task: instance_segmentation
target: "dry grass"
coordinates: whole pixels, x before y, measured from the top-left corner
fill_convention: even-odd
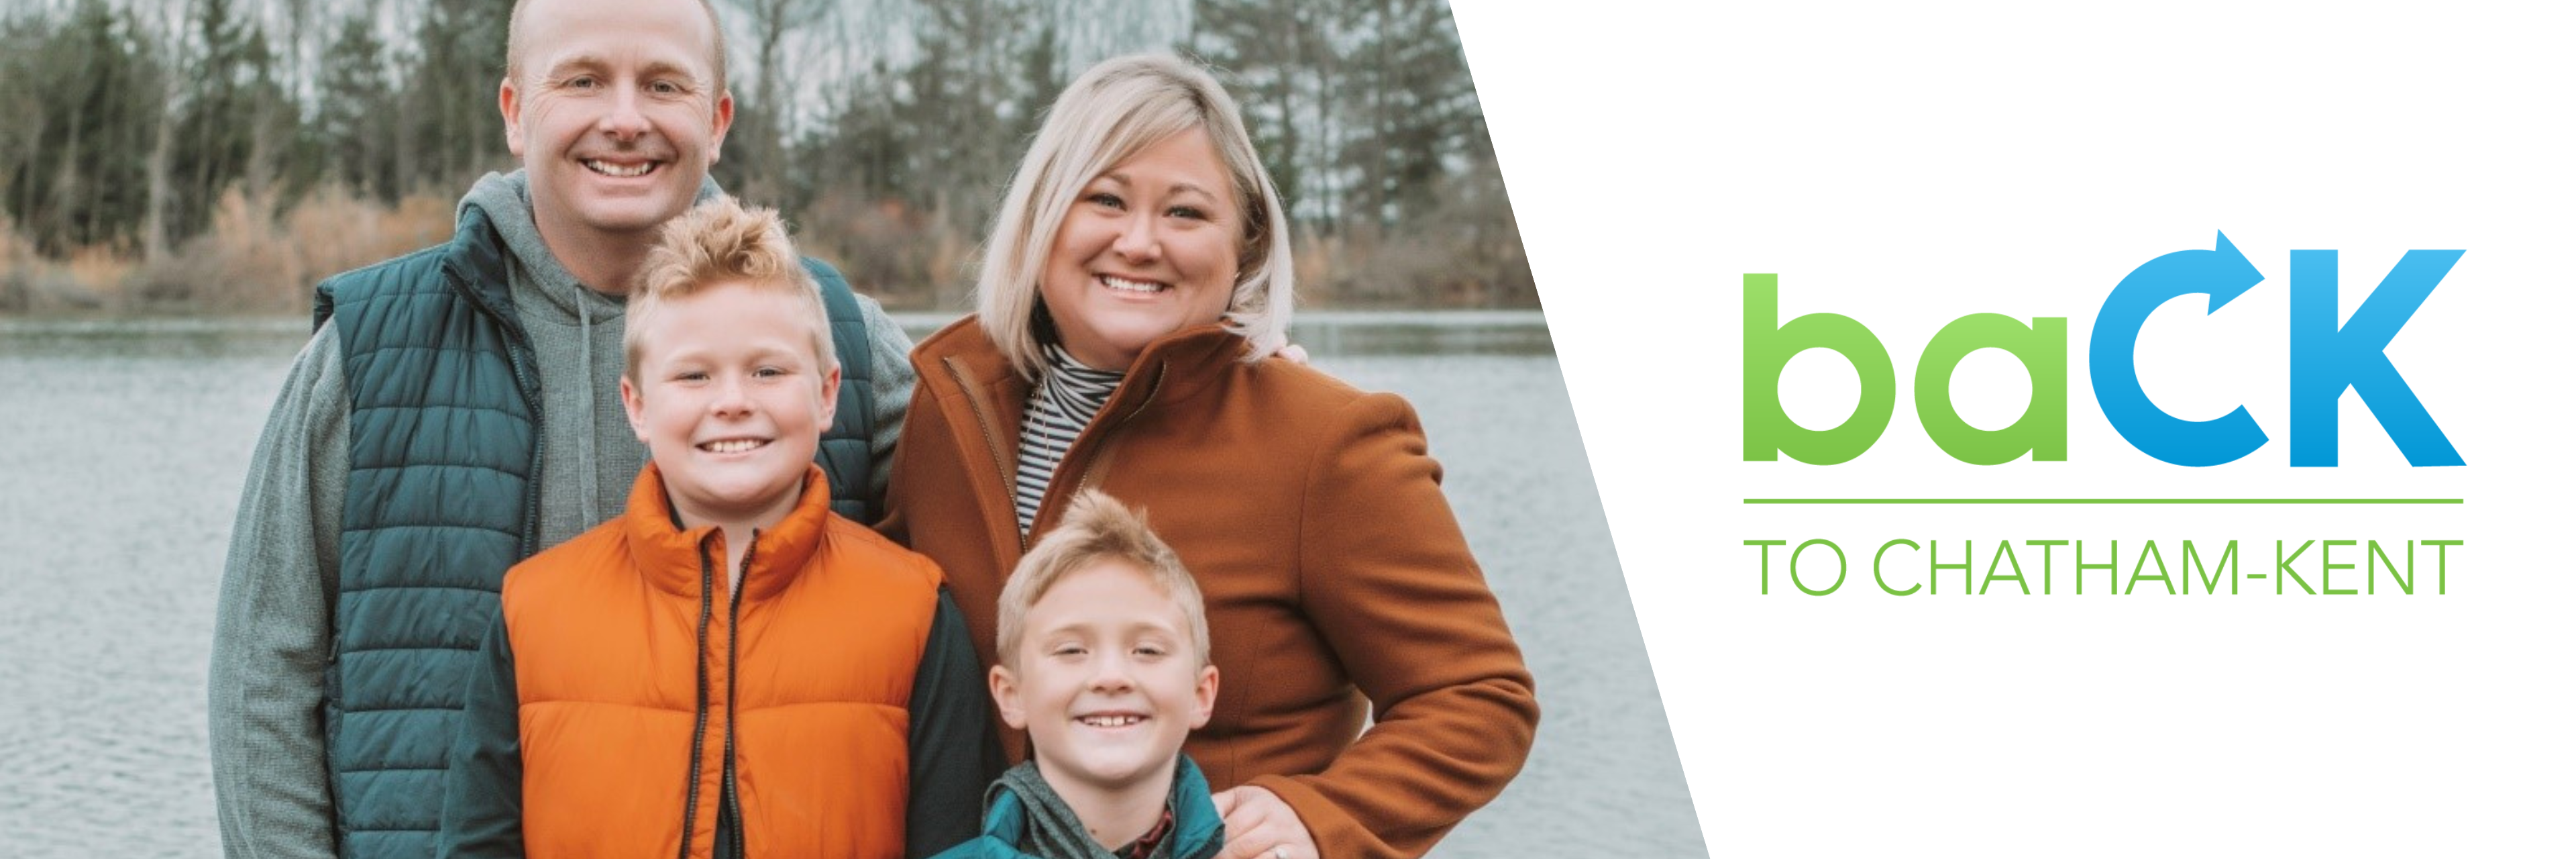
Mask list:
[[[50,259],[38,253],[30,242],[20,236],[7,216],[0,214],[0,312],[13,313],[74,311],[99,308],[132,273],[135,265],[129,256],[101,246],[77,248],[67,259]]]
[[[823,193],[797,217],[795,240],[802,252],[834,264],[855,289],[898,309],[966,309],[977,249],[971,237],[961,235],[934,213],[894,200],[871,200],[855,193],[835,190]]]
[[[223,194],[211,219],[211,230],[180,245],[168,259],[147,267],[126,292],[126,306],[138,309],[192,308],[260,312],[286,311],[295,306],[285,300],[287,284],[296,272],[284,240],[265,213],[269,206],[255,203],[236,190]]]
[[[161,264],[150,266],[128,281],[123,305],[137,309],[187,308],[228,312],[285,313],[309,308],[311,286],[327,275],[381,261],[447,239],[452,231],[452,200],[415,193],[390,210],[329,185],[276,218],[271,216],[274,206],[231,191],[220,200],[209,232],[185,243]]]
[[[418,193],[403,199],[398,207],[389,210],[332,186],[289,211],[284,219],[284,237],[293,252],[299,293],[327,275],[379,262],[413,250],[446,241],[452,233],[454,201]]]
[[[333,186],[320,189],[281,213],[273,203],[234,192],[223,195],[207,232],[182,244],[164,259],[148,265],[126,249],[86,247],[61,260],[41,256],[0,217],[0,314],[83,310],[296,314],[309,309],[312,286],[324,277],[445,241],[451,234],[454,200],[446,195],[412,194],[391,209]],[[1330,236],[1301,232],[1296,241],[1298,289],[1301,305],[1356,307],[1528,307],[1537,301],[1507,204],[1497,194],[1488,199],[1458,200],[1394,230],[1352,229]],[[804,252],[835,264],[856,288],[898,309],[968,310],[980,238],[952,227],[936,212],[834,189],[794,215],[796,239]]]
[[[1537,294],[1515,231],[1499,239],[1446,224],[1439,227],[1382,234],[1370,229],[1353,229],[1332,237],[1301,237],[1297,243],[1298,295],[1303,306],[1362,308],[1407,307],[1476,308],[1535,306]]]

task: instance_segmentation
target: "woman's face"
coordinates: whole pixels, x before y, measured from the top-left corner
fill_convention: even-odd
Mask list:
[[[1178,329],[1216,322],[1227,309],[1239,268],[1242,207],[1232,190],[1232,181],[1204,131],[1192,128],[1143,149],[1085,184],[1059,230],[1041,276],[1040,290],[1065,348],[1082,364],[1101,369],[1126,369],[1147,344]]]

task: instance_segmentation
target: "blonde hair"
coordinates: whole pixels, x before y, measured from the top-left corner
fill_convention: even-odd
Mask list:
[[[1231,178],[1235,195],[1242,205],[1241,271],[1236,274],[1226,315],[1229,330],[1251,342],[1247,361],[1259,361],[1285,344],[1293,300],[1293,266],[1284,204],[1256,152],[1234,101],[1205,69],[1169,54],[1139,54],[1105,60],[1084,73],[1060,95],[1014,175],[987,242],[976,288],[979,324],[1023,376],[1033,378],[1044,361],[1034,326],[1040,301],[1038,281],[1065,218],[1087,184],[1142,150],[1194,128],[1204,131]]]
[[[839,368],[820,287],[804,267],[775,209],[743,207],[731,196],[719,196],[699,204],[663,225],[659,239],[646,258],[639,286],[629,299],[623,342],[628,380],[636,380],[647,323],[672,299],[685,298],[708,286],[732,283],[801,297],[799,313],[822,371]]]
[[[1054,585],[1068,575],[1108,561],[1123,561],[1144,572],[1148,579],[1180,608],[1188,626],[1187,632],[1200,667],[1211,665],[1209,635],[1201,591],[1173,549],[1151,531],[1141,512],[1133,511],[1105,493],[1095,489],[1082,491],[1073,498],[1060,522],[1016,565],[999,598],[997,656],[1002,665],[1016,667],[1018,649],[1024,637],[1027,613]]]
[[[721,95],[727,91],[727,39],[722,21],[712,0],[697,0],[706,15],[713,33],[712,67],[714,94]],[[515,0],[508,22],[505,45],[505,76],[516,82],[522,70],[522,51],[525,46],[522,35],[522,22],[525,10],[537,0]]]

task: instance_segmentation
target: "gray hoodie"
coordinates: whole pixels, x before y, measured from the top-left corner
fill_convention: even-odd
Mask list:
[[[209,687],[210,740],[219,824],[227,857],[331,857],[334,852],[334,821],[319,711],[332,644],[342,515],[349,460],[349,400],[336,329],[326,321],[298,355],[251,460],[220,588]],[[483,176],[459,204],[484,210],[509,250],[509,289],[538,366],[553,374],[578,368],[579,382],[541,385],[545,450],[570,452],[545,459],[539,474],[540,546],[552,546],[619,515],[647,453],[625,420],[617,389],[623,366],[624,301],[581,286],[545,246],[534,225],[524,172]],[[881,497],[914,380],[908,357],[911,342],[872,298],[858,296],[870,333],[876,422],[871,439],[873,496]],[[711,179],[701,187],[700,200],[719,194]]]

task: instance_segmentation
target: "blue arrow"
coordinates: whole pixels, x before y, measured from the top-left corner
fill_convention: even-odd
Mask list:
[[[2089,347],[2089,370],[2095,397],[2115,429],[2135,448],[2162,461],[2185,466],[2208,466],[2234,461],[2261,447],[2269,438],[2243,406],[2214,421],[2190,421],[2176,418],[2155,405],[2145,393],[2135,372],[2136,339],[2149,316],[2167,301],[2187,295],[2207,294],[2208,312],[2213,314],[2265,278],[2221,231],[2212,250],[2186,250],[2163,254],[2130,271],[2107,297],[2097,317]]]

